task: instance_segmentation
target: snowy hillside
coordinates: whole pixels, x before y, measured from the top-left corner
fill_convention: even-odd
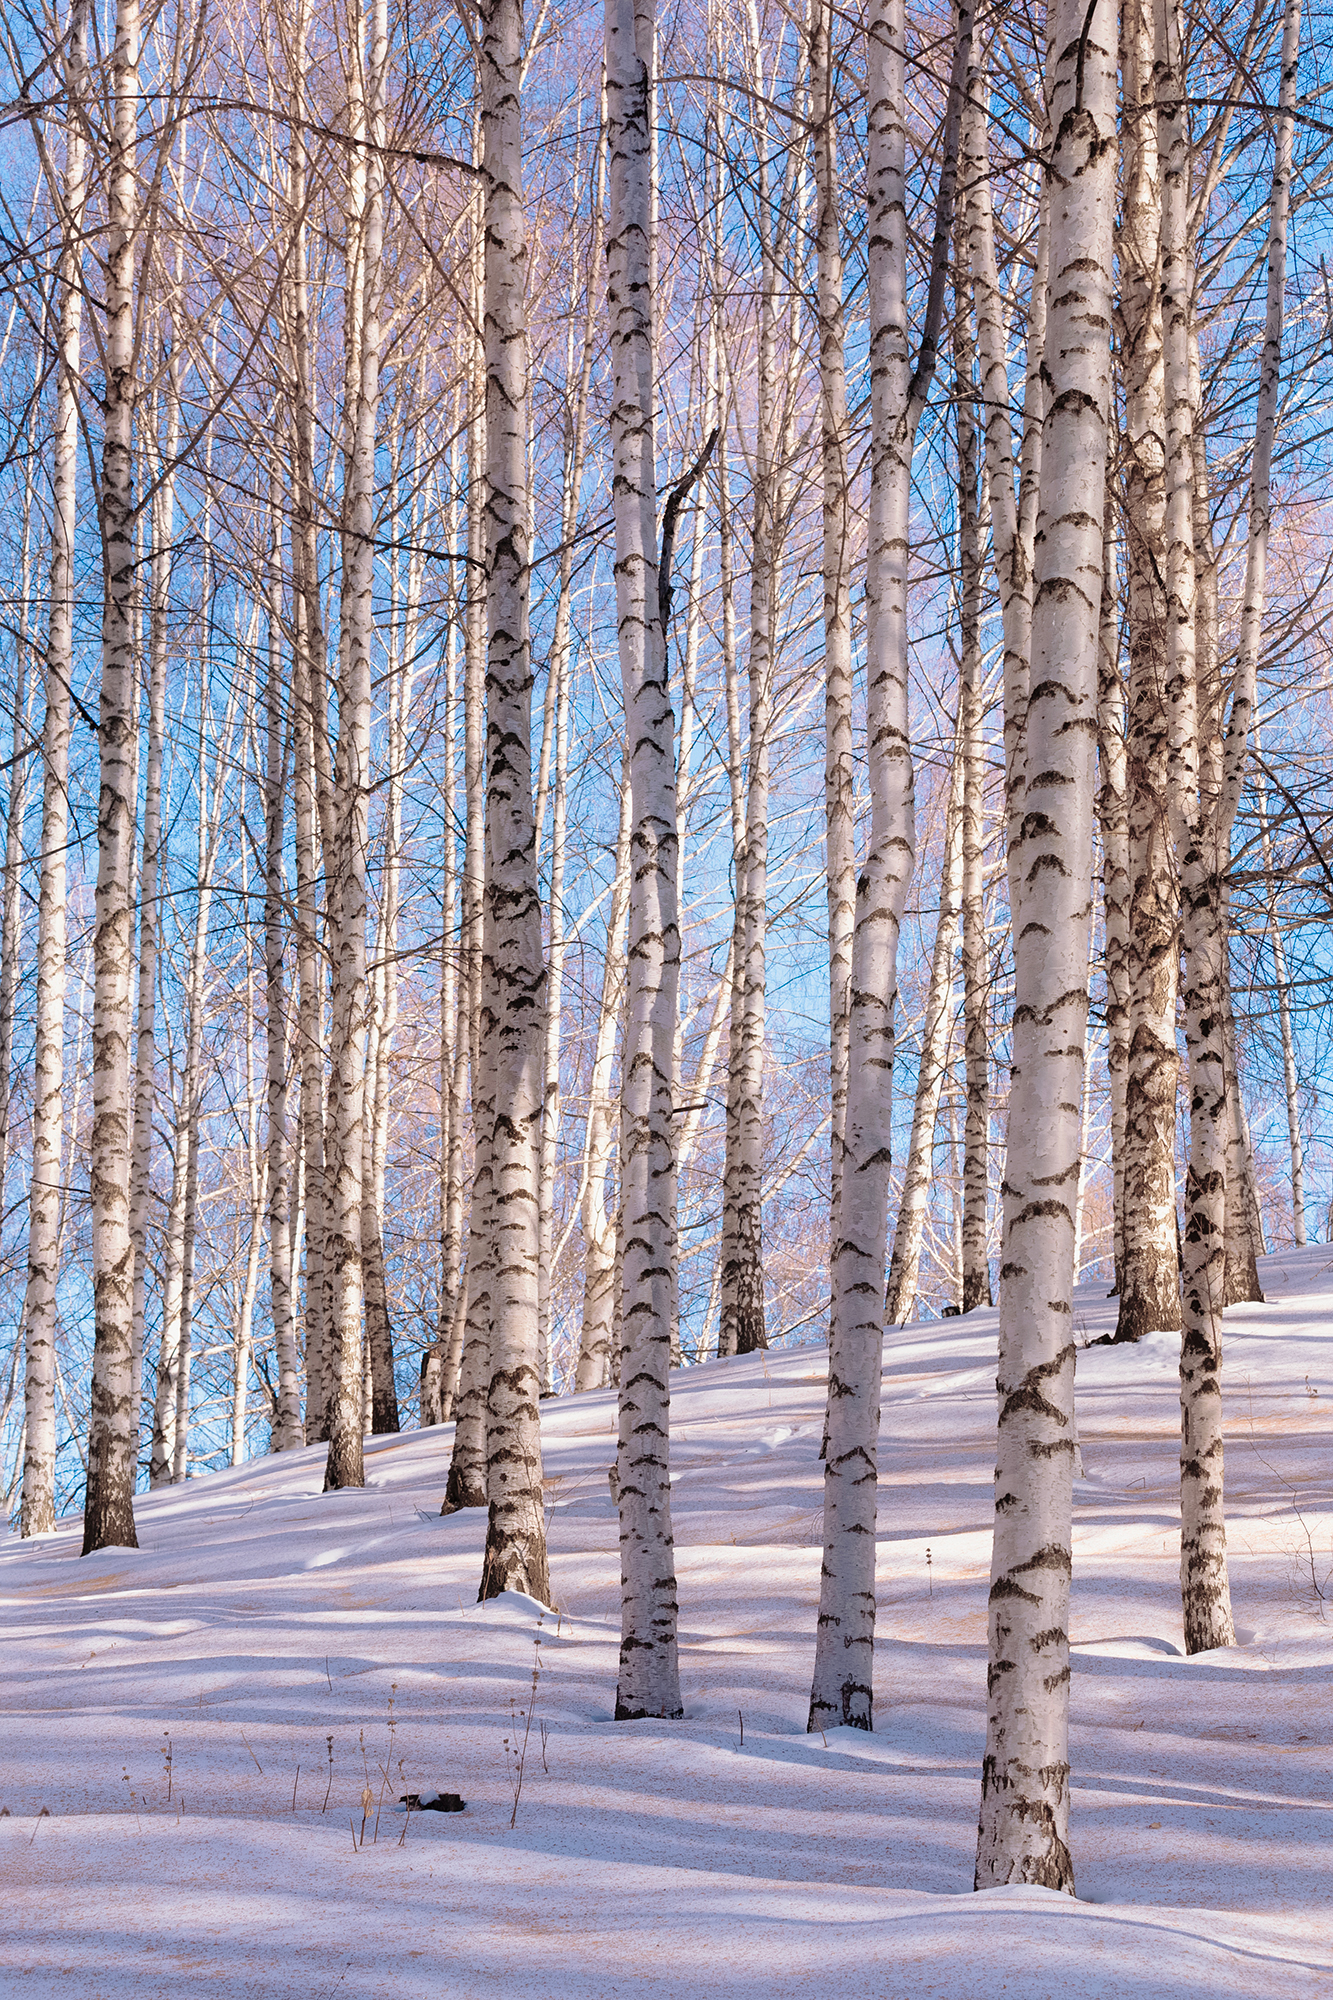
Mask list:
[[[43,1544],[0,1543],[0,1804],[4,1886],[0,1986],[6,1994],[290,1996],[904,1996],[1330,1995],[1333,1968],[1333,1250],[1276,1255],[1261,1268],[1270,1303],[1226,1316],[1232,1590],[1243,1645],[1187,1662],[1178,1651],[1175,1340],[1079,1354],[1077,1400],[1086,1476],[1076,1489],[1072,1746],[1077,1904],[1040,1890],[970,1894],[982,1740],[994,1412],[993,1314],[904,1330],[885,1340],[875,1736],[804,1734],[820,1556],[822,1348],[709,1364],[672,1384],[684,1722],[613,1724],[618,1615],[616,1523],[608,1488],[614,1402],[600,1393],[543,1407],[552,1575],[559,1611],[541,1623],[540,1676],[516,1826],[504,1744],[530,1691],[539,1609],[522,1598],[475,1606],[484,1516],[438,1517],[451,1431],[412,1434],[369,1449],[366,1491],[321,1495],[323,1448],[259,1462],[138,1503],[141,1550],[79,1560],[76,1523]],[[404,1817],[391,1802],[431,1786],[463,1794],[466,1813]],[[1087,1289],[1076,1300],[1080,1339],[1111,1323],[1105,1300]]]

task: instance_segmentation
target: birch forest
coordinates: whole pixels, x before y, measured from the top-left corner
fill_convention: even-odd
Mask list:
[[[1233,1644],[1223,1462],[1223,1308],[1261,1296],[1257,1258],[1328,1237],[1333,1219],[1333,92],[1328,17],[1293,0],[1049,0],[1043,9],[813,0],[456,0],[17,0],[4,11],[0,132],[0,1484],[18,1537],[82,1514],[83,1553],[136,1546],[135,1497],[299,1447],[326,1448],[325,1490],[363,1486],[369,1438],[433,1427],[443,1511],[476,1509],[477,1588],[551,1602],[540,1424],[546,1399],[615,1390],[621,1613],[616,1718],[682,1716],[671,1463],[672,1382],[743,1355],[806,1344],[827,1373],[819,1600],[810,1618],[809,1730],[875,1728],[876,1530],[892,1504],[879,1436],[884,1329],[998,1309],[995,1505],[977,1883],[1070,1889],[1069,1609],[1079,1283],[1117,1298],[1113,1344],[1180,1336],[1180,1618],[1188,1654]]]

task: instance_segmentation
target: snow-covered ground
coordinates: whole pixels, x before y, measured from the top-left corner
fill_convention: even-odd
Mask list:
[[[1222,1654],[1182,1658],[1177,1587],[1175,1341],[1080,1353],[1077,1395],[1086,1477],[1076,1488],[1071,1828],[1080,1900],[1038,1891],[970,1893],[984,1699],[993,1434],[994,1314],[906,1329],[885,1340],[875,1733],[804,1734],[820,1556],[822,1348],[751,1357],[687,1372],[674,1383],[672,1441],[685,1721],[613,1723],[618,1627],[617,1529],[606,1477],[615,1428],[608,1394],[566,1399],[543,1412],[555,1615],[516,1597],[475,1605],[484,1516],[438,1517],[452,1431],[415,1433],[370,1447],[365,1492],[321,1495],[321,1449],[258,1462],[139,1502],[140,1549],[80,1560],[77,1522],[43,1543],[0,1542],[0,1866],[0,1993],[89,1996],[639,1996],[996,1996],[1333,1995],[1333,1447],[1333,1250],[1323,1246],[1264,1260],[1268,1304],[1227,1314],[1226,1369],[1232,1591],[1243,1644]],[[540,1674],[516,1826],[505,1739],[522,1732],[539,1632]],[[393,1802],[430,1786],[463,1794],[466,1813],[404,1817]],[[1107,1329],[1111,1308],[1086,1287],[1075,1312],[1080,1340]],[[376,1801],[360,1841],[364,1788]]]

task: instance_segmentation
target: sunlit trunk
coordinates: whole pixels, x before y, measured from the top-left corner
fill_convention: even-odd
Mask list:
[[[353,11],[352,89],[349,116],[354,133],[370,141],[352,150],[346,219],[347,307],[345,346],[342,630],[340,646],[339,721],[334,780],[334,836],[328,892],[331,959],[331,1033],[326,1131],[325,1218],[332,1371],[325,1490],[364,1485],[362,1364],[364,1283],[362,1223],[367,984],[368,820],[374,631],[376,444],[379,396],[384,186],[385,87],[388,58],[387,0],[372,0],[368,20],[359,3]]]
[[[90,1174],[95,1324],[83,1554],[113,1545],[138,1547],[132,1510],[138,1437],[133,1391],[133,1248],[129,1228],[129,1055],[133,921],[132,895],[136,810],[132,781],[136,734],[136,666],[132,608],[134,577],[133,423],[135,396],[135,242],[138,219],[137,146],[140,24],[138,0],[117,0],[111,58],[111,128],[106,173],[107,216],[103,273],[105,324],[101,518],[104,578],[99,723],[98,861],[94,929],[93,1117]]]
[[[650,82],[655,54],[652,0],[606,0],[605,25],[610,194],[607,253],[617,623],[631,787],[628,985],[622,1067],[620,1146],[622,1311],[618,1467],[623,1626],[615,1716],[677,1717],[682,1713],[676,1641],[676,1592],[669,1481],[669,1381],[677,1270],[677,1227],[672,1088],[680,945],[676,899],[677,841],[673,719],[658,602],[657,503],[653,437],[654,413]]]
[[[1105,482],[1111,417],[1110,341],[1116,149],[1116,12],[1110,1],[1058,0],[1051,26],[1047,85],[1054,139],[1050,173],[1048,310],[1043,363],[1048,410],[1042,451],[1029,679],[1024,724],[1023,812],[1011,858],[1015,988],[1003,1214],[994,1528],[989,1607],[988,1707],[975,1880],[977,1889],[1024,1883],[1074,1893],[1069,1836],[1068,1695],[1075,1352],[1072,1315],[1093,855],[1094,763]]]
[[[73,658],[74,552],[77,510],[83,259],[80,241],[87,187],[87,159],[79,107],[87,87],[88,0],[72,0],[64,76],[69,103],[62,197],[56,367],[56,401],[52,445],[50,584],[46,657],[46,709],[42,740],[43,788],[38,917],[36,1021],[27,1288],[24,1305],[25,1361],[25,1429],[20,1534],[27,1537],[54,1529],[56,1290],[59,1272],[67,927],[68,782]],[[138,1413],[132,1385],[131,1412]]]

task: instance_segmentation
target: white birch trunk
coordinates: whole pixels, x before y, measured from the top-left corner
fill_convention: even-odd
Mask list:
[[[241,926],[245,965],[245,1016],[248,1029],[244,1039],[246,1161],[249,1199],[246,1214],[246,1250],[244,1275],[233,1321],[232,1354],[231,1464],[236,1467],[245,1461],[249,1374],[253,1350],[253,1324],[268,1201],[268,1145],[261,1150],[259,1100],[255,1077],[254,952],[250,912],[249,877],[247,853],[242,847],[240,860]],[[254,672],[252,668],[246,693],[246,712],[255,712]],[[241,812],[245,814],[245,783],[242,775]]]
[[[174,1465],[181,1315],[183,1294],[183,1252],[187,1151],[185,1100],[183,1096],[174,1125],[172,1185],[164,1233],[162,1306],[149,1473],[151,1488],[171,1483]]]
[[[1231,832],[1245,778],[1254,713],[1259,651],[1266,598],[1266,564],[1271,505],[1270,482],[1280,383],[1294,114],[1297,94],[1301,11],[1300,0],[1288,0],[1284,16],[1278,120],[1269,210],[1266,326],[1256,410],[1247,555],[1236,677],[1223,754],[1215,840],[1218,872],[1225,878]],[[1230,993],[1228,894],[1224,878],[1220,902],[1229,1135],[1227,1178],[1225,1303],[1263,1300],[1255,1259],[1265,1249],[1252,1151],[1239,1089]],[[1214,559],[1206,580],[1208,608],[1216,628],[1217,577]],[[1197,344],[1191,360],[1197,373]]]
[[[1196,657],[1195,427],[1197,416],[1189,354],[1194,281],[1189,232],[1190,164],[1177,0],[1157,0],[1155,79],[1163,171],[1161,278],[1166,390],[1166,562],[1172,821],[1180,879],[1185,967],[1182,995],[1189,1066],[1190,1131],[1185,1203],[1181,1380],[1181,1580],[1187,1652],[1233,1643],[1223,1505],[1220,1337],[1224,1274],[1227,1116],[1223,1012],[1224,930],[1221,914],[1221,855],[1216,844],[1218,797],[1207,727],[1207,697],[1200,685]]]
[[[658,601],[651,268],[652,255],[650,94],[655,28],[652,0],[607,0],[605,11],[610,213],[607,240],[608,303],[613,381],[611,415],[617,618],[632,797],[628,977],[621,1102],[621,1269],[622,1325],[618,1465],[623,1628],[615,1716],[677,1717],[682,1713],[676,1639],[676,1593],[669,1479],[669,1384],[677,1260],[672,1075],[679,975],[674,730]]]
[[[955,358],[959,477],[960,626],[959,755],[963,770],[961,896],[965,1106],[960,1244],[959,1305],[963,1315],[992,1303],[988,1252],[989,1138],[990,1112],[988,1015],[989,1003],[984,897],[985,775],[983,665],[981,633],[983,555],[981,537],[986,509],[985,481],[979,496],[973,388],[974,350],[966,287],[966,226],[961,216],[955,231]]]
[[[1222,934],[1222,1014],[1226,1109],[1225,1202],[1224,1211],[1225,1263],[1222,1305],[1264,1301],[1256,1260],[1265,1250],[1248,1124],[1241,1095],[1237,1057],[1237,1043],[1230,975],[1229,944],[1231,929],[1229,884],[1223,878],[1219,900],[1219,917]]]
[[[107,222],[105,264],[104,417],[100,496],[104,569],[99,746],[98,861],[94,929],[93,1120],[90,1161],[95,1323],[83,1554],[114,1545],[138,1547],[132,1508],[138,1446],[132,1360],[134,1251],[129,1231],[129,1048],[133,916],[131,892],[136,809],[131,780],[136,734],[134,635],[133,469],[135,240],[138,220],[137,147],[140,24],[138,0],[117,0],[112,51],[112,126],[107,167]]]
[[[898,935],[915,858],[915,802],[908,722],[907,579],[912,458],[916,430],[934,372],[950,240],[963,82],[971,35],[971,11],[960,10],[951,83],[929,292],[919,360],[914,371],[909,356],[906,244],[905,23],[901,0],[875,0],[868,21],[866,50],[869,133],[867,209],[871,377],[871,476],[866,575],[867,758],[871,806],[869,847],[857,884],[850,997],[848,1090],[838,1232],[833,1258],[824,1498],[824,1551],[808,1729],[842,1725],[872,1729],[877,1460],[891,1144]]]
[[[295,0],[291,49],[292,89],[298,116],[292,123],[287,190],[292,229],[288,304],[293,403],[292,419],[293,503],[290,548],[293,606],[294,777],[293,791],[296,874],[297,1031],[300,1084],[300,1170],[304,1211],[304,1354],[306,1385],[305,1442],[327,1439],[331,1372],[326,1246],[324,1060],[324,960],[320,949],[317,882],[320,829],[330,834],[331,810],[321,752],[327,724],[326,651],[319,586],[314,457],[314,385],[309,321],[307,227],[307,44],[310,22],[310,0]],[[327,859],[332,863],[332,842],[326,839]]]
[[[158,489],[152,503],[153,548],[149,584],[149,653],[148,728],[142,860],[139,893],[140,916],[133,1138],[130,1187],[130,1225],[135,1257],[132,1350],[133,1395],[137,1425],[142,1396],[148,1225],[151,1196],[152,1135],[156,1093],[156,1008],[158,965],[162,935],[163,847],[162,775],[169,638],[168,625],[174,519],[175,459],[179,446],[180,414],[178,360],[174,338],[165,389],[166,406]]]
[[[817,0],[812,12],[810,62],[817,215],[816,230],[821,439],[826,863],[830,1008],[831,1198],[830,1251],[838,1240],[847,1083],[849,1003],[855,894],[855,773],[852,736],[851,499],[845,348],[845,318],[839,208],[841,194],[833,88],[831,39],[834,11],[830,0]]]
[[[245,1441],[249,1368],[253,1351],[253,1322],[262,1252],[264,1211],[267,1201],[268,1164],[264,1160],[254,1188],[255,1199],[251,1208],[245,1270],[233,1344],[233,1391],[230,1459],[233,1466],[241,1465],[246,1459]]]
[[[612,1076],[618,1026],[622,1015],[626,984],[625,934],[629,903],[631,802],[628,756],[621,777],[619,814],[611,908],[607,923],[598,1024],[590,1082],[581,1193],[581,1220],[585,1252],[584,1296],[576,1390],[600,1389],[610,1383],[614,1327],[617,1233],[614,1202],[608,1207],[608,1180],[616,1138]]]
[[[482,11],[481,80],[485,233],[487,693],[486,914],[482,1003],[493,1012],[486,1029],[493,1216],[491,1234],[492,1282],[486,1408],[488,1526],[479,1598],[517,1589],[544,1602],[549,1598],[538,1399],[539,1190],[546,979],[537,878],[532,781],[529,526],[525,455],[529,392],[525,300],[528,254],[522,173],[521,80],[522,0],[488,0]]]
[[[953,962],[958,940],[963,868],[963,818],[965,770],[961,722],[956,737],[944,835],[944,865],[935,938],[924,1017],[911,1132],[891,1259],[884,1316],[888,1324],[906,1324],[914,1317],[925,1222],[932,1172],[933,1143],[940,1096],[948,1065],[953,1026]]]
[[[1280,101],[1269,215],[1267,318],[1256,414],[1249,535],[1239,652],[1226,742],[1219,755],[1220,693],[1211,659],[1195,673],[1192,646],[1199,543],[1208,526],[1198,520],[1207,474],[1202,437],[1196,426],[1198,358],[1192,335],[1188,136],[1179,14],[1169,0],[1158,4],[1159,127],[1168,164],[1163,220],[1163,316],[1167,331],[1169,570],[1173,685],[1176,836],[1182,887],[1186,957],[1184,997],[1192,1099],[1183,1250],[1184,1332],[1181,1363],[1181,1581],[1186,1651],[1191,1654],[1234,1642],[1226,1557],[1221,1379],[1221,1307],[1225,1288],[1228,1124],[1225,1025],[1228,990],[1225,877],[1231,833],[1247,762],[1264,607],[1271,462],[1280,378],[1288,215],[1300,28],[1299,0],[1289,0],[1284,20]],[[1206,643],[1213,650],[1215,565],[1203,581]]]
[[[1105,479],[1111,411],[1110,336],[1116,140],[1116,12],[1108,0],[1088,11],[1082,0],[1059,0],[1050,29],[1048,90],[1054,138],[1050,169],[1048,313],[1042,362],[1047,391],[1019,842],[1010,857],[1016,980],[1005,1184],[998,1371],[999,1410],[990,1604],[988,1710],[975,1881],[977,1889],[1019,1882],[1074,1892],[1068,1833],[1068,1601],[1071,1561],[1074,1347],[1071,1307],[1091,906],[1095,729]]]
[[[389,1127],[389,1064],[398,1018],[398,962],[403,796],[407,750],[406,715],[411,708],[421,574],[418,536],[413,533],[404,596],[396,571],[391,631],[402,629],[401,655],[392,650],[389,665],[388,750],[389,762],[374,976],[372,983],[373,1003],[365,1110],[364,1182],[362,1196],[362,1230],[365,1271],[366,1340],[371,1382],[367,1435],[394,1435],[400,1428],[383,1234]]]
[[[1120,1292],[1124,1269],[1125,1140],[1129,989],[1128,950],[1129,892],[1128,782],[1124,687],[1120,670],[1120,623],[1113,494],[1108,490],[1103,549],[1103,580],[1098,674],[1098,722],[1099,784],[1097,807],[1103,854],[1104,968],[1108,1044],[1107,1061],[1110,1086],[1113,1189],[1113,1291]]]
[[[727,1154],[724,1175],[719,1355],[742,1354],[766,1347],[762,1237],[763,1119],[770,737],[781,553],[786,524],[783,467],[783,386],[778,373],[778,342],[784,316],[780,287],[793,216],[796,170],[804,149],[789,144],[780,177],[770,156],[763,41],[754,4],[747,11],[750,68],[756,90],[752,129],[758,157],[753,166],[761,263],[753,463],[753,508],[748,669],[748,748],[743,865],[738,864],[732,1001],[733,1035],[728,1077]]]
[[[554,631],[547,674],[555,708],[552,719],[555,742],[549,918],[549,967],[546,998],[539,1206],[539,1292],[541,1368],[543,1394],[554,1393],[551,1345],[551,1299],[556,1165],[561,1108],[560,1085],[561,1015],[565,950],[564,881],[566,841],[567,781],[572,699],[570,686],[573,559],[587,441],[589,391],[595,347],[594,277],[602,258],[606,129],[601,107],[594,173],[594,218],[587,268],[585,318],[578,373],[562,464],[561,543]],[[566,356],[566,380],[574,378],[572,321]],[[540,842],[542,810],[539,796],[537,837]]]
[[[383,242],[385,93],[388,47],[387,0],[372,0],[368,22],[359,5],[354,11],[353,75],[365,77],[363,103],[355,82],[349,111],[354,133],[369,141],[353,150],[348,201],[345,441],[342,618],[334,841],[329,892],[332,969],[332,1021],[326,1142],[326,1245],[332,1374],[325,1490],[364,1485],[362,1351],[364,1284],[362,1229],[365,1041],[368,1006],[366,921],[370,727],[373,644],[375,454],[379,400],[381,264]]]
[[[1307,1243],[1304,1174],[1304,1153],[1287,962],[1281,934],[1267,806],[1266,786],[1261,769],[1257,781],[1257,799],[1267,906],[1267,926],[1274,964],[1274,981],[1279,1014],[1291,1171],[1293,1240],[1298,1247]]]
[[[287,1044],[283,922],[286,891],[284,860],[285,797],[289,758],[283,724],[281,495],[275,466],[271,504],[271,533],[265,705],[265,886],[264,917],[267,1161],[267,1231],[269,1251],[270,1299],[278,1389],[270,1443],[275,1451],[295,1448],[303,1442],[298,1364],[292,1291],[290,1219],[291,1187],[291,1152],[288,1118]]]
[[[1016,495],[1004,306],[998,277],[989,156],[988,81],[981,70],[969,78],[969,102],[963,141],[963,169],[985,439],[985,462],[995,568],[999,586],[1004,647],[1005,823],[1011,909],[1017,896],[1015,869],[1023,811],[1024,738],[1031,650],[1034,544],[1045,396],[1042,375],[1047,309],[1049,206],[1044,187],[1040,203],[1037,258],[1029,314],[1025,398]]]
[[[1167,638],[1164,445],[1166,434],[1162,307],[1158,282],[1162,201],[1160,148],[1155,117],[1153,0],[1126,0],[1122,26],[1123,91],[1134,115],[1126,120],[1122,218],[1119,235],[1125,427],[1124,501],[1129,677],[1127,729],[1128,921],[1122,1284],[1116,1338],[1125,1342],[1180,1325],[1176,1227],[1175,1120],[1178,1075],[1177,994],[1180,948],[1180,899],[1171,859]]]
[[[486,1124],[488,1060],[482,1046],[481,991],[486,866],[484,737],[485,731],[486,597],[483,585],[486,505],[484,354],[474,351],[468,435],[469,592],[465,638],[464,730],[465,734],[466,843],[464,864],[462,953],[466,1043],[472,1083],[473,1169],[470,1196],[466,1269],[455,1325],[463,1334],[456,1379],[447,1360],[442,1387],[453,1408],[455,1434],[443,1511],[487,1504],[485,1428],[492,1273],[490,1136]],[[474,324],[481,321],[483,215],[478,204],[472,261]]]
[[[61,233],[52,476],[52,527],[47,647],[46,706],[42,749],[44,770],[38,916],[36,1032],[27,1288],[24,1301],[25,1371],[25,1424],[20,1534],[25,1537],[54,1530],[56,1297],[61,1200],[64,1006],[66,989],[68,785],[73,658],[74,548],[76,524],[83,264],[81,241],[87,184],[86,148],[79,109],[87,89],[88,0],[71,0],[64,82],[69,104],[60,222]]]
[[[176,1127],[172,1193],[164,1251],[165,1281],[149,1483],[179,1482],[187,1477],[194,1286],[194,1253],[197,1224],[199,1136],[202,1101],[202,1064],[210,918],[222,812],[226,798],[224,776],[230,755],[239,683],[233,681],[215,757],[211,797],[206,764],[201,764],[198,779],[197,855],[195,920],[185,984],[185,1046]],[[207,656],[201,664],[200,714],[210,721]],[[206,518],[203,536],[205,566],[210,562],[210,531]]]
[[[25,490],[18,584],[22,606],[11,720],[11,752],[2,878],[0,928],[0,1213],[6,1208],[3,1198],[8,1169],[10,1126],[15,1082],[13,1056],[15,1008],[23,930],[20,890],[23,867],[23,835],[29,788],[29,757],[22,745],[28,726],[29,648],[24,631],[31,591],[30,492]],[[24,484],[31,489],[31,475]]]
[[[324,669],[313,641],[303,589],[295,593],[296,656],[295,667],[294,798],[298,998],[297,1031],[299,1049],[301,1161],[304,1202],[305,1287],[304,1292],[306,1406],[304,1437],[307,1444],[326,1440],[330,1387],[324,1214],[324,967],[319,945],[317,894],[318,843],[311,714]]]
[[[438,1191],[439,1268],[435,1337],[422,1353],[419,1390],[419,1418],[422,1429],[444,1422],[443,1374],[461,1290],[462,1218],[462,1113],[466,1071],[460,1059],[464,1028],[460,1007],[460,942],[457,931],[458,873],[455,828],[457,808],[457,735],[459,639],[464,581],[457,563],[451,565],[449,618],[445,652],[444,740],[445,754],[441,804],[444,835],[440,912],[439,1000],[440,1056],[438,1079],[439,1178]],[[460,514],[458,495],[458,445],[456,432],[449,452],[449,547],[457,551]]]
[[[540,1311],[539,1341],[541,1394],[549,1395],[555,1392],[554,1363],[551,1342],[551,1299],[555,1185],[561,1110],[560,1074],[561,1016],[566,939],[564,905],[564,883],[567,825],[567,783],[571,714],[568,661],[557,656],[553,666],[557,674],[556,750],[553,792],[549,951],[543,1050],[543,1106],[540,1153],[539,1247]]]

